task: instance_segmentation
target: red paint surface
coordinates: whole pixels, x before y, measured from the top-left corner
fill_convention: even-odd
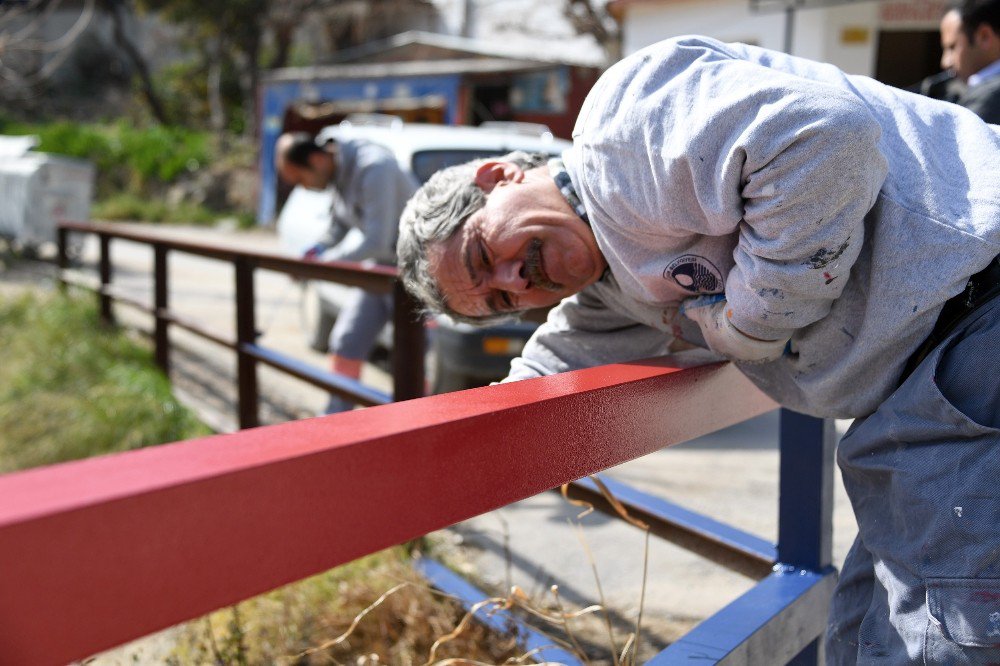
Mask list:
[[[88,655],[626,461],[755,416],[776,407],[728,364],[678,370],[653,361],[600,367],[551,377],[444,395],[75,462],[0,477],[0,664],[62,663]]]

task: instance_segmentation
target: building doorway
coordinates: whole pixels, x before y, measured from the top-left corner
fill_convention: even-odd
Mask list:
[[[876,59],[875,78],[883,83],[904,89],[913,87],[926,77],[939,73],[942,51],[939,31],[936,29],[915,31],[880,31]]]
[[[469,124],[476,126],[484,122],[493,121],[508,121],[513,120],[513,113],[510,101],[511,87],[509,83],[477,84],[471,88],[470,113]]]

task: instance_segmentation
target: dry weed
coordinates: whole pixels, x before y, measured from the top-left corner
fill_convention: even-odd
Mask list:
[[[584,510],[572,522],[592,568],[600,603],[578,609],[567,609],[556,585],[547,590],[552,596],[536,600],[514,584],[506,596],[487,598],[464,612],[458,600],[427,585],[409,565],[409,554],[402,548],[391,549],[248,601],[228,611],[219,611],[200,623],[190,623],[176,654],[179,663],[208,662],[219,664],[277,663],[291,665],[331,664],[349,666],[513,666],[532,662],[544,647],[525,653],[518,650],[515,627],[506,635],[499,635],[473,619],[478,612],[494,613],[509,611],[538,621],[551,629],[552,645],[572,653],[584,664],[610,663],[616,666],[636,666],[638,660],[649,553],[649,527],[633,518],[599,479],[593,478],[608,502],[623,519],[646,532],[642,593],[634,631],[620,638],[615,634],[595,562],[579,519],[595,510],[589,503],[569,498],[563,487],[564,498]],[[602,614],[607,633],[608,651],[597,656],[584,648],[572,624],[575,620],[596,613]]]

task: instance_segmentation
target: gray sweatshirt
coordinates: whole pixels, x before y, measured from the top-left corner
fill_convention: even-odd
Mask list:
[[[359,139],[337,140],[337,164],[334,185],[342,201],[335,201],[330,230],[318,241],[331,247],[321,255],[324,261],[362,261],[368,259],[384,264],[395,264],[395,248],[401,211],[418,186],[416,180],[401,169],[390,149],[375,143]],[[331,137],[321,132],[318,141]],[[359,232],[350,233],[353,228]]]
[[[655,44],[620,61],[601,77],[585,102],[574,131],[574,146],[564,159],[610,269],[604,279],[558,305],[512,365],[511,380],[667,352],[676,338],[700,340],[696,326],[676,311],[680,301],[700,294],[725,292],[738,328],[760,339],[792,338],[783,358],[763,365],[739,364],[742,371],[766,393],[787,407],[818,416],[848,418],[867,415],[893,391],[907,359],[929,333],[945,301],[962,291],[969,276],[984,268],[1000,251],[1000,127],[988,125],[964,108],[894,89],[864,77],[847,75],[836,68],[758,48],[687,36]]]

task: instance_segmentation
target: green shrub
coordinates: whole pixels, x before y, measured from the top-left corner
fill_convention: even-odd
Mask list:
[[[144,181],[157,181],[161,183],[171,183],[186,172],[193,172],[209,162],[208,134],[173,127],[155,126],[144,129],[137,129],[122,121],[117,124],[117,136],[120,143],[122,159],[129,169],[140,175]]]
[[[39,151],[48,152],[67,155],[92,161],[99,171],[107,171],[115,168],[120,157],[118,147],[110,131],[106,128],[94,125],[84,125],[63,121],[43,125],[26,127],[28,133],[37,134],[40,140]]]
[[[323,664],[413,665],[427,663],[433,644],[459,626],[465,612],[455,599],[433,592],[414,570],[405,546],[396,546],[216,612],[199,621],[190,622],[179,629],[175,650],[167,662],[171,666],[194,664],[293,664],[300,666]],[[497,634],[478,622],[471,622],[451,641],[442,643],[435,653],[434,664],[455,658],[458,664],[511,663],[522,653],[513,637]],[[349,632],[348,638],[331,645],[337,637]]]
[[[225,215],[194,204],[184,203],[172,208],[161,198],[147,198],[128,193],[113,194],[94,204],[91,211],[91,217],[96,220],[123,221],[143,221],[159,223],[171,223],[201,225],[212,224]]]
[[[173,398],[167,378],[155,367],[151,352],[118,331],[100,325],[93,299],[30,295],[15,298],[0,298],[0,339],[4,340],[4,359],[0,366],[0,472],[4,472],[185,439],[211,432]]]
[[[176,127],[154,126],[139,128],[124,119],[114,123],[88,124],[61,121],[39,124],[5,122],[0,118],[0,133],[15,135],[33,134],[39,136],[40,144],[37,150],[90,160],[97,169],[97,190],[99,199],[123,188],[136,195],[144,195],[146,187],[170,184],[186,173],[196,171],[211,161],[211,140],[209,134]]]

